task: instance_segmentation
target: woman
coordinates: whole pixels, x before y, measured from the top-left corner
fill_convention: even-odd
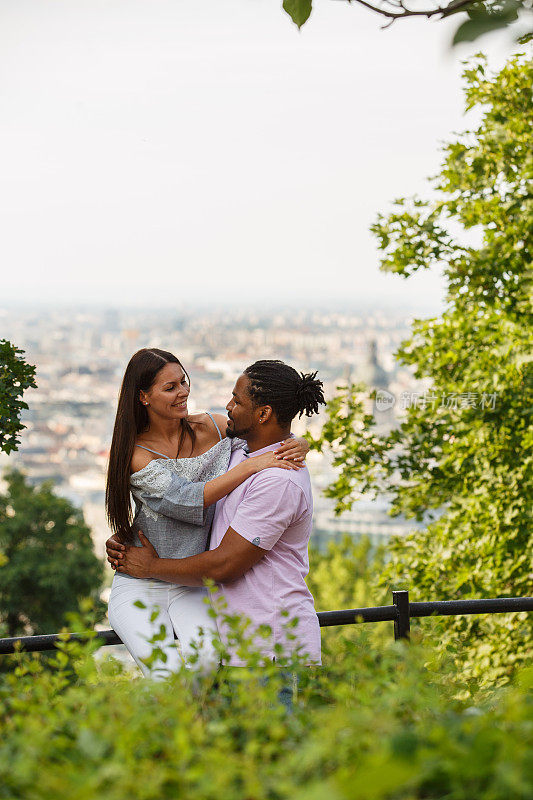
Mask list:
[[[137,531],[142,530],[162,558],[180,558],[201,553],[206,549],[216,502],[258,471],[269,468],[299,469],[308,449],[305,440],[291,439],[275,452],[252,457],[227,472],[232,446],[242,446],[242,442],[225,437],[226,420],[222,415],[200,414],[189,416],[187,406],[190,384],[189,377],[178,359],[167,351],[152,348],[138,351],[127,365],[120,393],[110,454],[106,493],[106,510],[111,530],[124,541],[141,546]],[[179,586],[160,581],[137,579],[124,574],[115,574],[109,601],[109,621],[145,675],[161,678],[178,669],[183,662],[197,662],[201,668],[213,667],[217,661],[212,641],[216,631],[205,589]],[[131,511],[130,491],[135,501],[135,515]],[[178,638],[180,651],[174,645],[174,632]],[[201,647],[197,642],[203,632]]]

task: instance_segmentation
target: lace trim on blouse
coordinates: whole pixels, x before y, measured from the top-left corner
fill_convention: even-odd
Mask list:
[[[224,473],[227,469],[231,450],[242,448],[245,443],[238,439],[231,440],[226,438],[218,442],[206,452],[197,456],[178,459],[171,459],[163,457],[152,459],[147,465],[130,476],[130,487],[133,495],[142,505],[143,510],[147,516],[156,521],[162,516],[169,516],[161,512],[163,508],[176,518],[195,520],[195,524],[201,524],[204,515],[203,500],[203,487],[206,481]]]

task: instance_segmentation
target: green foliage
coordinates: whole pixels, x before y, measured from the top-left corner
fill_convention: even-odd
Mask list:
[[[349,535],[345,535],[340,543],[329,543],[326,553],[321,553],[314,549],[310,549],[310,569],[307,581],[308,586],[315,600],[315,607],[319,610],[327,610],[359,608],[389,604],[391,600],[384,587],[379,585],[379,577],[384,565],[384,553],[382,548],[374,550],[369,539],[365,537],[355,542]],[[391,623],[338,626],[322,629],[322,644],[324,663],[341,666],[347,647],[358,647],[360,642],[369,642],[377,650],[393,638],[393,627]]]
[[[397,357],[412,368],[417,378],[429,379],[431,389],[424,401],[410,408],[400,428],[384,438],[376,435],[372,419],[363,413],[356,387],[347,387],[329,406],[329,419],[314,448],[331,448],[343,471],[328,492],[337,499],[337,510],[348,509],[360,491],[387,488],[392,496],[392,512],[421,520],[428,514],[431,521],[425,530],[393,542],[382,580],[392,586],[408,586],[413,600],[448,599],[463,597],[525,596],[531,593],[532,538],[531,528],[533,371],[531,361],[531,275],[533,216],[529,182],[533,171],[530,133],[533,126],[532,61],[522,55],[514,58],[496,75],[488,77],[484,60],[480,55],[466,70],[466,106],[484,112],[479,127],[445,146],[441,174],[434,180],[436,200],[396,200],[397,209],[387,217],[380,216],[373,228],[384,252],[382,268],[407,277],[419,269],[443,266],[448,283],[447,306],[441,318],[414,321],[411,339],[403,342]],[[521,615],[493,615],[489,617],[450,618],[439,626],[442,648],[461,642],[468,655],[464,668],[469,678],[505,682],[530,656],[533,643],[532,621]],[[474,228],[480,241],[476,247],[461,240],[461,231]]]
[[[357,494],[377,494],[379,488],[385,488],[387,472],[392,463],[392,451],[395,443],[394,436],[384,440],[374,433],[374,416],[365,412],[361,397],[365,390],[365,385],[360,383],[337,387],[338,394],[328,401],[326,407],[326,421],[317,440],[309,434],[305,434],[311,449],[320,451],[325,448],[331,449],[333,457],[332,466],[341,469],[336,479],[324,492],[326,496],[335,499],[335,514],[339,515],[346,510],[350,510],[357,498]]]
[[[31,487],[20,472],[12,471],[6,475],[7,489],[0,497],[0,622],[5,628],[7,636],[57,632],[65,622],[65,614],[78,611],[80,600],[98,591],[103,577],[103,564],[94,554],[90,532],[83,519],[82,513],[68,501],[55,495],[47,483],[38,488]]]
[[[0,342],[0,450],[9,454],[12,450],[17,450],[19,442],[18,435],[25,427],[20,421],[21,410],[29,408],[22,398],[25,390],[30,387],[37,388],[34,380],[35,372],[35,367],[26,363],[22,357],[24,351],[17,348],[8,341],[3,339]]]
[[[330,542],[325,553],[321,553],[314,549],[310,549],[310,568],[307,584],[315,600],[315,607],[320,610],[328,610],[378,605],[384,602],[383,589],[377,586],[379,572],[383,565],[383,550],[374,551],[369,539],[365,537],[356,542],[349,535],[345,535],[340,543]]]
[[[0,796],[5,800],[55,800],[59,797],[88,800],[105,796],[106,800],[220,800],[323,800],[418,800],[472,800],[532,800],[533,790],[530,755],[533,708],[530,691],[533,676],[525,672],[513,687],[468,701],[457,699],[460,689],[447,662],[420,647],[391,644],[377,653],[362,637],[356,649],[348,643],[337,665],[312,671],[292,662],[299,684],[291,713],[279,701],[279,693],[287,684],[287,676],[272,663],[258,668],[224,668],[209,676],[185,669],[162,683],[132,677],[101,651],[94,657],[94,638],[85,646],[65,641],[51,664],[44,665],[40,657],[20,654],[14,671],[0,676]]]

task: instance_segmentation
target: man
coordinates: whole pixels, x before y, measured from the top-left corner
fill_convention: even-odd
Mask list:
[[[268,626],[272,632],[270,638],[257,638],[257,645],[264,655],[275,660],[278,644],[286,653],[297,648],[304,653],[309,664],[320,664],[320,631],[312,597],[304,581],[309,569],[307,549],[312,525],[312,496],[308,470],[304,468],[297,471],[267,469],[253,476],[217,503],[209,551],[184,559],[164,559],[159,557],[147,539],[140,533],[142,547],[126,547],[111,539],[107,542],[108,559],[118,570],[136,577],[157,579],[185,586],[201,586],[206,578],[219,583],[227,604],[227,613],[244,615],[250,619],[253,627]],[[321,381],[316,379],[316,373],[304,375],[280,361],[259,361],[246,369],[238,379],[226,409],[228,413],[227,436],[246,440],[246,447],[233,451],[229,467],[233,467],[249,456],[276,449],[290,434],[291,421],[297,415],[317,413],[324,400]],[[286,636],[286,622],[295,618],[299,619],[292,638]],[[231,665],[245,665],[234,651],[230,661]],[[222,627],[220,631],[223,639],[226,633]]]

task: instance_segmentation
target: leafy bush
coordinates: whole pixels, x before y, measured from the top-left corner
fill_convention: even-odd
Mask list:
[[[346,387],[328,404],[326,425],[312,447],[331,449],[340,476],[328,489],[339,513],[351,506],[361,492],[388,490],[392,498],[392,513],[429,522],[425,529],[392,541],[382,579],[389,587],[410,588],[412,600],[523,596],[530,593],[533,540],[531,536],[533,368],[531,357],[531,279],[533,208],[531,191],[532,63],[531,50],[515,56],[496,74],[490,75],[485,58],[477,55],[464,72],[466,110],[477,109],[478,126],[459,135],[443,147],[443,164],[433,183],[432,199],[397,199],[393,211],[372,226],[382,249],[381,268],[406,278],[422,269],[443,269],[447,284],[445,311],[438,318],[413,321],[412,334],[401,346],[396,357],[430,387],[409,409],[399,428],[384,436],[378,433],[372,415],[365,413],[357,386]],[[468,655],[463,664],[473,681],[506,682],[529,660],[533,644],[532,619],[519,614],[447,618],[439,628],[443,647],[459,647]]]
[[[307,583],[314,598],[317,610],[349,609],[390,604],[391,596],[378,582],[384,566],[384,553],[383,548],[374,549],[367,536],[355,542],[349,535],[345,535],[341,542],[330,542],[325,553],[310,548],[310,568]],[[374,647],[380,648],[383,643],[391,640],[393,636],[393,624],[388,622],[369,625],[358,625],[338,626],[322,629],[322,647],[324,664],[342,663],[347,647],[357,647],[360,640],[371,641]]]
[[[132,677],[111,657],[95,658],[95,638],[82,645],[65,641],[50,666],[34,656],[18,654],[13,672],[0,677],[0,722],[4,731],[0,745],[0,796],[5,800],[91,799],[196,800],[323,800],[413,800],[417,798],[480,800],[533,799],[533,779],[528,749],[533,728],[532,673],[524,673],[515,686],[466,702],[457,698],[463,689],[447,662],[420,646],[389,643],[378,652],[362,635],[356,649],[348,643],[341,659],[326,668],[309,670],[296,663],[289,664],[300,680],[292,714],[277,699],[287,677],[273,663],[246,669],[224,667],[212,676],[185,669],[162,683]],[[82,624],[70,621],[72,630]]]
[[[18,449],[19,440],[18,435],[25,427],[20,421],[21,410],[28,408],[27,404],[21,399],[26,388],[35,387],[35,367],[26,363],[23,358],[24,351],[16,347],[5,339],[0,339],[0,450],[8,454],[12,451]]]
[[[36,489],[29,485],[22,473],[12,470],[4,476],[7,486],[5,493],[0,494],[0,625],[8,636],[56,632],[65,622],[65,613],[76,611],[82,598],[98,592],[103,577],[103,564],[94,553],[90,530],[83,520],[82,512],[65,499],[54,494],[51,485],[46,483]]]

